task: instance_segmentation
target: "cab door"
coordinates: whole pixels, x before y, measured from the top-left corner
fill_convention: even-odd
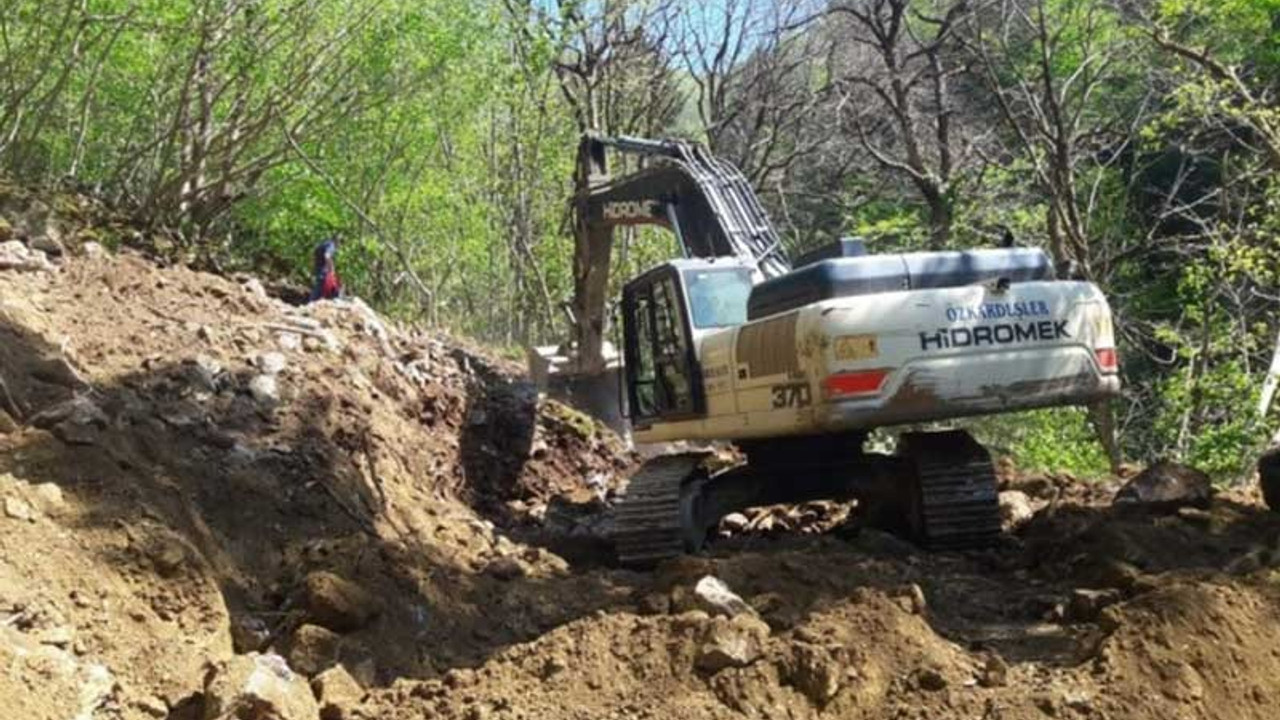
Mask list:
[[[705,412],[705,399],[679,274],[673,267],[665,266],[644,275],[628,284],[623,292],[624,344],[628,405],[633,424],[644,427],[660,421],[671,421],[701,417]]]

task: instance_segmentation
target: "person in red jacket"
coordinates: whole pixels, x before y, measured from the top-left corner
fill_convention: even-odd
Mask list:
[[[309,301],[314,302],[321,299],[334,299],[342,296],[342,286],[336,270],[336,255],[342,238],[336,234],[317,245],[313,252],[313,284]]]

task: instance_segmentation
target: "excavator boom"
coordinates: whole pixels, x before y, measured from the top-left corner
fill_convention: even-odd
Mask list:
[[[603,336],[614,229],[619,226],[655,224],[672,230],[686,258],[734,258],[755,267],[758,281],[789,273],[792,266],[779,237],[752,188],[738,169],[710,154],[703,146],[683,141],[585,135],[580,144],[575,199],[575,295],[572,309],[577,371],[589,374],[604,371]],[[608,150],[658,160],[638,172],[619,178],[611,177],[607,160]]]

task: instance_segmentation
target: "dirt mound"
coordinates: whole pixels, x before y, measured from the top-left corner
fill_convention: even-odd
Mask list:
[[[53,223],[30,199],[45,221],[12,222],[29,263],[0,272],[0,663],[0,700],[15,718],[199,718],[228,702],[310,708],[308,676],[326,718],[924,718],[1270,718],[1275,693],[1280,525],[1254,491],[1218,493],[1203,507],[1161,508],[1110,504],[1121,483],[1001,472],[1019,511],[1000,547],[964,554],[928,554],[892,536],[849,524],[857,508],[836,502],[760,508],[726,520],[707,554],[641,573],[608,567],[597,524],[636,460],[617,438],[575,411],[541,400],[510,366],[443,336],[394,328],[357,301],[295,308],[270,297],[253,279],[233,280],[103,251],[76,222]],[[737,599],[720,605],[701,595],[707,576],[718,578]],[[52,227],[63,253],[41,251],[31,237]],[[286,695],[265,699],[255,677]]]
[[[42,627],[25,622],[32,602],[49,609],[46,621],[58,643],[111,669],[116,689],[99,706],[178,708],[202,686],[203,665],[239,651],[273,648],[287,653],[296,629],[312,618],[300,596],[308,576],[328,570],[386,600],[382,612],[359,628],[345,628],[339,655],[371,685],[401,676],[428,677],[456,664],[477,664],[491,649],[529,638],[576,615],[595,593],[575,590],[564,561],[540,549],[519,546],[494,529],[505,502],[534,504],[581,491],[596,496],[615,488],[632,459],[617,438],[571,411],[543,400],[499,363],[446,338],[392,329],[359,302],[293,308],[268,297],[257,287],[179,268],[162,269],[137,255],[96,252],[92,257],[54,257],[55,272],[0,273],[0,494],[10,515],[0,518],[0,621],[39,639]],[[33,487],[56,489],[65,507],[56,516],[40,510]],[[551,577],[568,585],[564,598],[530,598]],[[544,607],[491,617],[489,607]]]

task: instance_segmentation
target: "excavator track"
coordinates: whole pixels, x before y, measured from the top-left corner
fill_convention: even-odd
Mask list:
[[[690,536],[693,524],[688,516],[687,498],[689,486],[705,478],[700,468],[707,455],[699,453],[657,457],[648,461],[631,478],[626,494],[616,509],[614,538],[618,559],[623,565],[648,566],[697,548]]]
[[[932,550],[960,550],[987,546],[996,541],[1002,531],[998,497],[998,487],[993,464],[988,451],[963,431],[903,434],[900,439],[900,454],[914,465],[914,474],[906,501],[907,521],[914,539]]]

